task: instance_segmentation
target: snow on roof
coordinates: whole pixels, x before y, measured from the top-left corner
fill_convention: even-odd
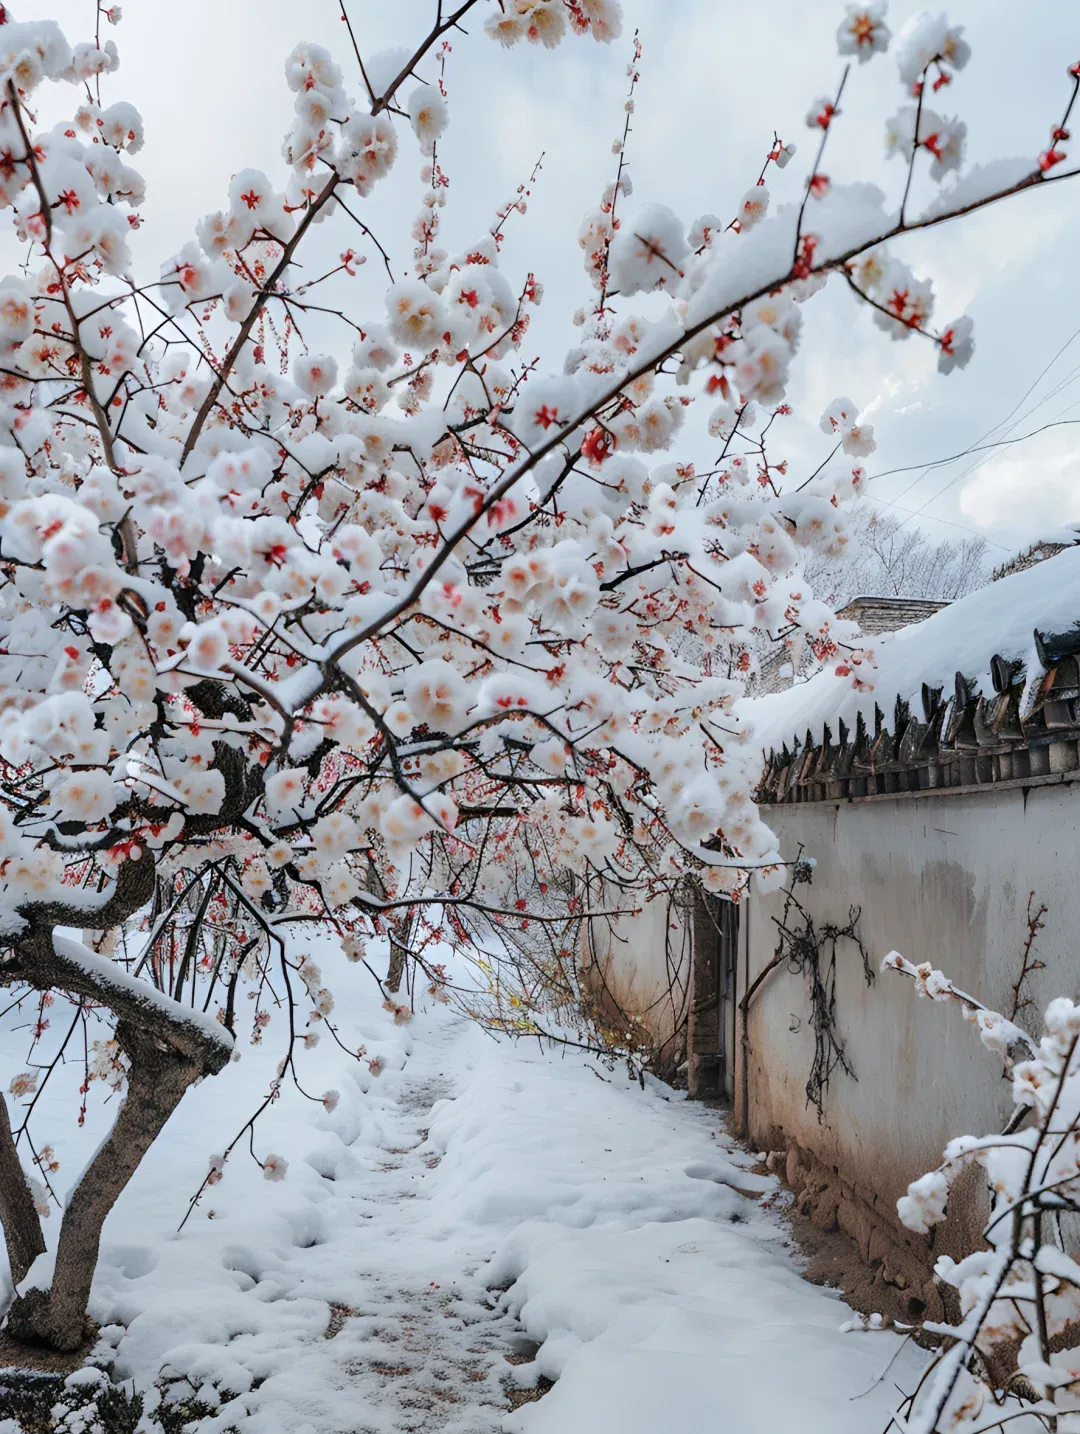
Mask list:
[[[925,620],[948,604],[949,600],[878,595],[856,596],[836,610],[837,616],[857,622],[864,634],[877,636]]]
[[[897,696],[920,708],[922,684],[951,689],[957,670],[973,683],[974,690],[991,692],[990,665],[993,656],[1023,660],[1029,680],[1041,674],[1033,633],[1065,633],[1080,624],[1080,546],[1073,546],[1029,569],[1002,579],[955,602],[925,620],[874,640],[872,647],[877,663],[876,670],[854,669],[872,688],[855,691],[850,680],[829,669],[788,690],[741,701],[738,711],[751,726],[755,742],[766,752],[803,740],[808,729],[818,741],[827,723],[835,737],[839,720],[852,729],[860,712],[872,730],[875,704],[890,718]]]

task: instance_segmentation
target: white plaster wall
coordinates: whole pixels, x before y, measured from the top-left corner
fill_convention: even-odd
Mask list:
[[[645,904],[639,914],[591,922],[585,965],[595,965],[601,985],[621,1011],[640,1022],[653,1044],[662,1048],[670,1042],[685,1016],[686,983],[689,969],[689,940],[683,920],[662,895]]]
[[[1080,786],[1073,783],[952,796],[770,807],[766,814],[786,856],[802,845],[817,864],[812,884],[796,891],[816,923],[846,924],[850,906],[862,907],[859,925],[877,979],[867,988],[855,948],[840,950],[836,1005],[838,1025],[856,1077],[836,1071],[826,1098],[824,1122],[806,1104],[805,1085],[814,1052],[805,979],[781,969],[768,978],[750,1009],[747,1105],[751,1138],[761,1147],[782,1134],[805,1146],[847,1178],[892,1203],[912,1179],[938,1163],[942,1147],[951,1136],[998,1128],[1011,1108],[1000,1060],[984,1048],[955,1005],[921,1001],[907,978],[878,972],[883,955],[895,948],[913,961],[929,960],[988,1006],[1007,1010],[1025,936],[1028,892],[1050,908],[1036,950],[1047,966],[1030,982],[1036,1005],[1020,1022],[1036,1030],[1038,1013],[1053,995],[1080,996]],[[743,927],[739,994],[773,956],[782,895],[752,897]]]

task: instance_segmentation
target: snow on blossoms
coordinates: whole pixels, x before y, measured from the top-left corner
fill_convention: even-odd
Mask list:
[[[972,357],[970,321],[935,329],[932,288],[884,247],[897,220],[876,186],[791,168],[795,145],[777,138],[732,215],[685,218],[656,203],[634,205],[629,153],[641,48],[635,39],[613,173],[579,231],[593,301],[578,311],[573,347],[553,362],[535,362],[525,342],[544,276],[501,262],[506,223],[527,224],[527,183],[494,218],[458,216],[450,244],[441,214],[458,197],[442,151],[454,104],[451,38],[432,33],[414,50],[343,58],[303,41],[285,59],[281,109],[292,108],[278,166],[233,173],[216,207],[146,277],[134,273],[130,243],[146,194],[132,162],[147,142],[141,117],[125,100],[87,99],[120,63],[115,44],[71,46],[53,22],[0,25],[0,56],[18,98],[0,116],[5,165],[0,200],[32,262],[0,283],[0,563],[6,580],[0,600],[0,923],[17,939],[29,904],[68,901],[72,926],[118,925],[154,898],[168,907],[193,879],[235,945],[212,959],[256,974],[281,914],[302,911],[352,936],[380,935],[401,908],[450,902],[517,919],[521,882],[546,885],[565,865],[626,892],[698,878],[731,893],[779,854],[751,799],[758,759],[734,708],[764,643],[782,641],[833,662],[857,637],[808,591],[802,568],[810,551],[843,551],[846,501],[862,492],[874,432],[845,397],[824,414],[821,461],[797,475],[780,452],[790,380],[803,340],[803,308],[833,274],[847,282],[891,336],[927,340],[945,373]],[[963,163],[964,125],[911,101],[914,82],[954,77],[969,57],[960,29],[923,17],[897,42],[904,103],[888,134],[892,153],[951,185]],[[612,0],[510,0],[483,6],[490,47],[619,39],[622,17]],[[836,35],[839,54],[867,62],[891,43],[883,3],[850,6]],[[417,209],[405,246],[381,232],[380,185],[403,164],[416,168]],[[689,424],[708,434],[715,460],[701,472],[676,452]],[[841,116],[837,95],[810,108],[819,156]],[[332,238],[325,269],[301,256],[314,229]],[[385,292],[357,296],[360,265],[388,275]],[[59,93],[71,101],[50,128],[42,118]]]
[[[695,886],[738,900],[753,872],[771,884],[784,857],[752,799],[761,761],[736,705],[764,650],[781,643],[846,677],[866,653],[805,582],[808,555],[844,551],[847,502],[863,490],[875,436],[854,398],[829,404],[814,453],[794,463],[783,450],[789,387],[804,339],[803,307],[834,277],[895,337],[927,344],[945,373],[972,358],[972,326],[963,316],[936,328],[932,284],[889,252],[912,194],[934,184],[933,225],[1042,182],[1068,138],[1065,120],[1032,166],[964,175],[964,126],[929,99],[968,64],[966,41],[944,18],[919,17],[897,41],[903,105],[888,133],[899,207],[871,182],[845,183],[828,150],[843,115],[839,86],[810,109],[815,165],[799,175],[792,142],[775,134],[760,170],[738,181],[735,213],[686,215],[635,198],[631,172],[641,43],[628,40],[628,87],[598,202],[578,228],[588,290],[566,354],[536,356],[529,330],[544,293],[543,253],[531,265],[503,253],[509,225],[526,230],[535,171],[493,215],[470,214],[460,201],[488,138],[449,147],[456,47],[532,45],[542,66],[560,44],[618,41],[622,17],[613,0],[472,0],[470,36],[447,18],[409,47],[378,53],[299,42],[284,60],[282,157],[265,169],[241,164],[173,250],[149,259],[133,241],[148,194],[134,163],[154,137],[113,87],[121,56],[114,40],[69,43],[56,23],[1,21],[0,204],[23,262],[0,283],[0,917],[3,982],[38,1002],[34,1041],[50,1028],[49,1001],[101,1013],[109,1033],[85,1073],[125,1092],[121,1121],[66,1206],[50,1290],[22,1288],[7,1315],[32,1340],[63,1351],[80,1347],[103,1218],[145,1152],[124,1130],[158,1130],[192,1083],[240,1057],[243,1044],[282,1041],[261,1109],[295,1085],[317,1104],[295,1068],[302,1050],[330,1040],[378,1075],[384,1064],[343,1032],[330,979],[282,933],[316,921],[361,965],[420,975],[436,997],[449,994],[434,948],[560,928]],[[836,39],[841,56],[871,63],[891,42],[878,0],[847,12]],[[29,1054],[12,1096],[37,1104],[55,1065]],[[407,234],[392,233],[387,177],[396,169],[397,192],[417,195]],[[28,1184],[18,1265],[42,1243]],[[232,1145],[211,1159],[187,1214],[222,1176]],[[709,458],[696,466],[679,447],[688,433]],[[284,1160],[260,1159],[266,1180],[288,1178]],[[927,1224],[941,1204],[936,1184],[919,1207]],[[1009,1034],[983,1020],[988,1043]]]
[[[72,122],[44,133],[3,184],[16,229],[36,246],[39,273],[0,284],[0,339],[13,380],[5,394],[12,445],[0,451],[5,572],[0,752],[16,775],[1,839],[6,902],[63,886],[71,859],[89,853],[111,873],[138,859],[182,870],[190,852],[235,863],[237,888],[259,913],[297,900],[363,923],[383,900],[489,843],[475,891],[492,892],[540,839],[551,865],[583,859],[620,880],[773,859],[775,847],[749,799],[755,764],[732,707],[762,634],[784,633],[828,662],[853,635],[806,592],[799,570],[808,549],[842,550],[844,502],[861,491],[874,433],[845,398],[819,424],[837,449],[810,481],[787,491],[786,466],[758,436],[782,420],[806,302],[837,267],[893,337],[929,336],[945,372],[971,359],[970,320],[934,333],[931,287],[873,241],[843,262],[829,256],[889,228],[879,191],[810,177],[805,199],[764,183],[796,150],[779,139],[730,222],[707,214],[689,226],[660,204],[633,208],[623,133],[615,178],[581,236],[598,298],[559,374],[510,369],[542,285],[501,269],[502,218],[457,250],[439,247],[439,214],[451,189],[438,154],[450,115],[445,43],[417,84],[396,52],[351,75],[322,47],[301,42],[284,63],[294,109],[279,175],[243,168],[146,290],[116,291],[144,187],[128,162],[144,143],[142,120],[126,102],[81,103]],[[408,150],[418,157],[422,188],[410,277],[397,277],[340,354],[308,350],[297,335],[316,283],[332,315],[360,259],[378,255],[361,233],[322,279],[292,264],[309,228],[369,215],[377,186]],[[485,17],[493,40],[554,45],[574,32],[610,43],[621,27],[609,0],[516,0]],[[42,81],[108,73],[116,56],[82,54],[48,25],[3,27],[12,54],[27,52],[26,96]],[[892,149],[910,164],[925,150],[932,180],[962,163],[962,124],[907,105],[891,128]],[[960,70],[968,55],[960,30],[922,19],[900,37],[900,76]],[[866,61],[889,46],[884,3],[849,7],[838,31],[838,52]],[[193,316],[224,358],[206,364],[197,344],[143,342],[152,294],[173,314]],[[700,400],[720,458],[707,475],[665,457]],[[840,110],[822,99],[812,121],[825,134]],[[85,373],[92,423],[68,382]],[[4,118],[12,153],[19,151],[20,110]],[[666,356],[677,357],[676,385],[657,372]],[[651,294],[650,318],[629,306]]]
[[[935,331],[933,288],[881,245],[892,224],[881,191],[820,175],[781,184],[796,147],[777,139],[734,215],[686,222],[661,204],[632,205],[627,122],[614,143],[615,175],[580,231],[595,301],[559,371],[515,364],[543,289],[537,276],[502,271],[502,232],[526,192],[458,247],[443,246],[439,216],[453,190],[439,154],[452,109],[452,51],[438,36],[353,69],[316,44],[296,44],[283,69],[293,112],[278,173],[243,167],[150,284],[121,286],[145,189],[130,162],[146,141],[139,113],[124,101],[76,100],[72,116],[23,145],[30,95],[47,79],[82,81],[116,69],[116,51],[71,47],[53,23],[0,26],[24,98],[0,122],[13,163],[0,195],[38,268],[0,283],[0,341],[10,379],[1,395],[0,516],[4,573],[0,752],[12,776],[0,837],[0,905],[57,892],[80,862],[111,880],[140,860],[172,876],[202,862],[227,862],[229,891],[256,924],[295,903],[342,922],[379,922],[380,903],[469,875],[470,891],[490,902],[544,849],[545,877],[569,862],[629,884],[767,865],[777,852],[751,801],[755,759],[732,707],[766,637],[835,661],[856,636],[805,589],[807,551],[843,551],[846,501],[861,492],[874,434],[848,398],[831,405],[819,425],[836,450],[794,486],[774,448],[803,334],[803,305],[838,271],[893,338],[928,337],[944,372],[971,360],[968,318]],[[498,45],[618,39],[621,13],[609,0],[519,0],[489,7],[484,28]],[[962,165],[963,124],[907,100],[889,129],[890,150],[937,181]],[[409,154],[420,172],[410,274],[393,265],[373,226],[380,183]],[[902,85],[958,73],[969,55],[960,28],[921,16],[895,42]],[[838,29],[838,53],[866,62],[890,46],[884,3],[849,6]],[[393,277],[381,302],[353,318],[349,284],[362,260],[385,261]],[[341,263],[318,275],[295,259],[310,229],[342,226]],[[720,453],[707,473],[668,455],[696,412]],[[348,336],[336,352],[303,344],[311,304]],[[821,152],[840,114],[838,95],[809,110]],[[162,313],[184,320],[187,342],[160,337]],[[642,47],[634,41],[626,114],[632,116]]]
[[[1070,1334],[1080,1316],[1080,1266],[1062,1245],[1060,1210],[1073,1208],[1080,1194],[1080,1010],[1070,998],[1058,997],[1046,1006],[1042,1038],[1035,1038],[958,987],[927,961],[916,965],[894,951],[885,958],[882,969],[911,978],[919,995],[958,1007],[994,1057],[987,1064],[987,1085],[998,1087],[1003,1073],[1011,1080],[1014,1113],[1004,1127],[981,1137],[962,1135],[948,1141],[939,1167],[914,1179],[896,1205],[901,1222],[917,1234],[928,1235],[949,1218],[949,1196],[958,1177],[980,1167],[991,1209],[982,1231],[955,1231],[953,1247],[961,1257],[939,1254],[934,1267],[936,1281],[952,1288],[963,1320],[953,1327],[927,1323],[935,1336],[954,1336],[939,1348],[918,1390],[901,1405],[906,1427],[932,1434],[985,1425],[978,1414],[999,1404],[1002,1384],[1019,1390],[1015,1415],[1025,1419],[1024,1405],[1034,1405],[1054,1422],[1075,1409],[1080,1368]],[[1045,906],[1033,918],[1038,924]]]
[[[863,64],[875,54],[886,50],[891,36],[885,18],[887,7],[883,0],[875,0],[875,3],[850,5],[837,33],[838,50],[841,55],[853,55]]]

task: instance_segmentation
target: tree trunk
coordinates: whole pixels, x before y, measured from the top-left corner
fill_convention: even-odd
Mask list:
[[[390,955],[387,978],[385,984],[388,991],[394,993],[399,992],[406,965],[410,923],[406,917],[388,924],[390,947]]]
[[[46,1246],[37,1209],[14,1143],[5,1099],[0,1093],[0,1223],[3,1229],[13,1285],[17,1285],[25,1276],[37,1255],[44,1253]]]
[[[64,1212],[51,1291],[31,1289],[14,1301],[8,1320],[8,1332],[17,1339],[66,1351],[76,1350],[87,1336],[86,1314],[104,1220],[191,1083],[202,1073],[198,1062],[161,1047],[154,1040],[122,1023],[117,1029],[118,1041],[130,1058],[126,1096],[111,1131],[73,1190]]]
[[[390,955],[385,987],[388,992],[395,993],[399,991],[406,968],[409,944],[413,925],[409,908],[405,907],[396,915],[391,913],[385,918],[390,947]],[[386,899],[386,889],[374,861],[369,859],[366,888],[371,894]]]
[[[232,1052],[232,1035],[129,973],[62,932],[64,928],[83,927],[90,911],[102,931],[120,926],[154,896],[155,862],[147,855],[123,863],[101,905],[48,900],[19,908],[27,925],[3,956],[3,985],[22,981],[40,991],[57,989],[107,1007],[117,1019],[116,1039],[130,1061],[127,1093],[110,1133],[84,1172],[64,1211],[51,1289],[29,1289],[12,1303],[5,1330],[15,1339],[71,1352],[83,1343],[87,1330],[86,1313],[104,1220],[191,1082],[224,1069]],[[36,1248],[33,1229],[19,1222],[20,1193],[26,1179],[16,1161],[19,1180],[8,1179],[13,1149],[5,1110],[6,1143],[0,1134],[0,1210],[10,1251],[13,1229],[22,1231],[13,1270]]]

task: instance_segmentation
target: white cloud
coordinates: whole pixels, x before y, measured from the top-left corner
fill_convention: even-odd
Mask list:
[[[1076,427],[1054,429],[1029,442],[990,458],[962,488],[959,509],[983,527],[1005,526],[1024,537],[1037,538],[1049,531],[1080,520],[1080,441]]]

